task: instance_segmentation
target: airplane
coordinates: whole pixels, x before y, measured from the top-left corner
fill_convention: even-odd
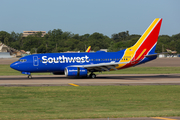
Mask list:
[[[23,74],[29,75],[28,76],[28,78],[32,78],[31,73],[44,72],[51,72],[55,75],[64,75],[68,77],[85,77],[96,78],[96,74],[93,73],[95,72],[99,72],[123,69],[138,65],[153,60],[157,58],[158,53],[155,53],[155,49],[156,47],[159,34],[162,21],[162,18],[156,18],[147,29],[144,33],[135,44],[131,47],[115,52],[107,52],[103,51],[78,53],[53,53],[35,54],[27,56],[21,58],[17,61],[11,64],[10,67],[21,72]]]
[[[167,53],[171,56],[174,57],[175,54],[177,54],[177,51],[173,51],[169,49],[166,49]]]

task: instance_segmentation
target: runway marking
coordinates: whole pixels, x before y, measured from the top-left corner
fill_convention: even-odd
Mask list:
[[[168,120],[178,120],[176,119],[169,118],[157,117],[150,117],[154,119],[155,119]]]
[[[71,83],[67,83],[70,85],[78,87],[80,85],[78,85]]]

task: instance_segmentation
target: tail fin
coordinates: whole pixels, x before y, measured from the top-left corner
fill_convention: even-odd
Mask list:
[[[135,45],[129,48],[127,48],[126,52],[131,54],[131,55],[133,59],[133,60],[137,60],[144,59],[142,58],[146,55],[154,54],[155,52],[155,50],[159,34],[162,21],[162,18],[156,18],[151,24],[148,28],[136,43]]]
[[[148,56],[153,55],[155,51],[156,46],[158,38],[161,25],[162,21],[162,19],[160,18],[156,18],[151,24],[148,28],[136,43],[135,45],[131,47],[126,49],[123,56],[122,55],[122,60],[121,58],[120,62],[130,62],[127,64],[119,64],[119,67],[118,65],[117,69],[121,69],[126,68],[131,66],[136,65],[141,61],[143,62],[142,60]],[[154,57],[151,59],[155,59]],[[147,60],[143,61],[146,62],[146,61]]]

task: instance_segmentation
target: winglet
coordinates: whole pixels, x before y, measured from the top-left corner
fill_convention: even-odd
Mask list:
[[[91,48],[91,46],[89,46],[87,50],[86,51],[86,52],[90,52]]]

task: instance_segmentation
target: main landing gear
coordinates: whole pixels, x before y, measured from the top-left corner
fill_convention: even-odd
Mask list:
[[[28,74],[28,78],[31,79],[32,79],[31,73],[29,76]]]
[[[89,77],[94,79],[95,77],[96,79],[96,74],[92,73],[89,75]]]

